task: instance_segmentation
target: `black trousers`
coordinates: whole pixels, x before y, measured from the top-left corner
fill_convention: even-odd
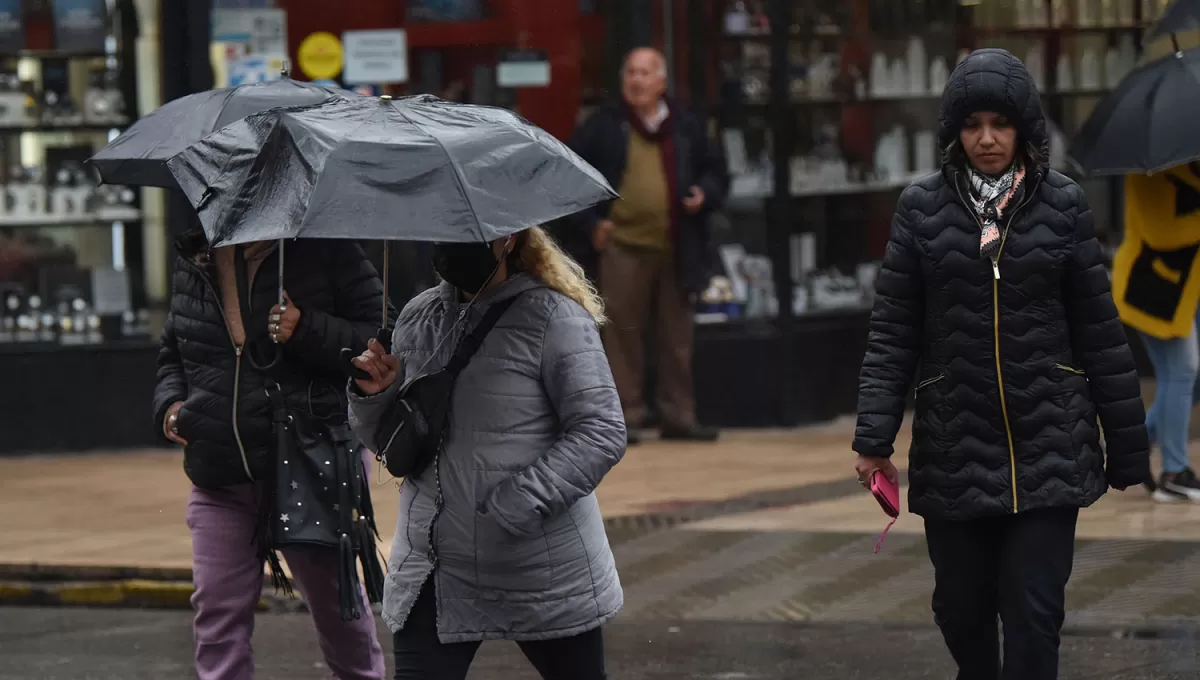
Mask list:
[[[431,576],[420,593],[402,630],[394,634],[395,680],[464,680],[481,643],[471,642],[444,644],[439,641],[436,628],[436,600],[433,579]],[[544,680],[606,680],[602,631],[598,628],[576,636],[552,640],[520,642],[519,647]]]
[[[935,570],[934,615],[949,650],[959,667],[958,680],[1055,680],[1058,675],[1060,632],[1065,616],[1065,589],[1073,567],[1075,529],[1079,511],[1074,508],[1055,508],[961,522],[925,520],[929,554]],[[1001,661],[997,616],[1003,625],[1003,665]]]

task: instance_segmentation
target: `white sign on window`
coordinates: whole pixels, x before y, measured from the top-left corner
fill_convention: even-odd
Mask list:
[[[213,9],[212,14],[212,42],[247,43],[252,53],[262,55],[288,55],[285,11],[281,9]]]
[[[344,56],[343,80],[348,84],[358,85],[375,84],[406,83],[408,79],[407,45],[406,32],[401,29],[382,30],[347,31],[343,34]]]

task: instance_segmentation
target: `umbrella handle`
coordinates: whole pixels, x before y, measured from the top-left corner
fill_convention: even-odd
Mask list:
[[[359,355],[349,348],[343,348],[340,353],[344,371],[352,378],[356,380],[370,380],[372,375],[354,365],[352,360]],[[377,331],[375,338],[384,348],[390,347],[392,334],[391,330],[385,327],[381,327]]]

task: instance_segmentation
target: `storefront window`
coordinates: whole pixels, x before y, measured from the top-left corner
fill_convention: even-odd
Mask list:
[[[55,16],[26,16],[25,34],[9,49],[0,46],[0,351],[20,351],[27,346],[103,345],[149,340],[140,194],[126,186],[97,186],[83,162],[133,121],[137,105],[132,46],[105,29],[93,35],[79,29],[53,31],[54,45],[46,49],[30,49],[24,39],[38,35],[39,21],[56,22]],[[122,23],[100,15],[97,27],[119,27]],[[100,2],[91,9],[103,16],[105,3]]]
[[[723,37],[714,67],[719,77],[718,133],[733,177],[728,213],[733,226],[721,257],[736,298],[744,291],[742,314],[772,314],[784,303],[798,317],[839,310],[866,313],[872,301],[873,281],[899,193],[915,179],[940,168],[937,128],[942,89],[954,66],[974,48],[1003,47],[1023,59],[1040,87],[1051,134],[1051,166],[1081,181],[1096,215],[1098,232],[1112,245],[1120,223],[1119,180],[1077,177],[1065,154],[1069,144],[1095,106],[1134,67],[1141,52],[1140,35],[1167,4],[1161,0],[962,2],[955,0],[874,0],[870,2],[727,0],[713,19]],[[756,304],[747,263],[763,284]],[[791,291],[770,290],[777,281],[789,281]],[[786,83],[786,92],[772,91],[772,79]],[[767,229],[771,213],[777,216],[778,231]],[[786,55],[786,64],[773,64],[772,53]]]

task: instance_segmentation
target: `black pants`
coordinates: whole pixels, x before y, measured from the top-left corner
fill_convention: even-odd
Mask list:
[[[480,642],[469,642],[445,644],[438,640],[436,625],[436,602],[433,580],[430,576],[418,597],[402,630],[394,634],[395,680],[465,680],[470,666],[479,647]],[[573,637],[541,641],[519,642],[521,651],[545,680],[606,680],[602,631],[598,628]]]
[[[1075,529],[1079,511],[1073,507],[1028,511],[1014,515],[959,522],[926,520],[926,534],[930,557],[935,569],[934,614],[946,643],[959,668],[958,680],[1053,680],[1057,678],[1060,634],[1065,615],[1065,590],[1073,565]],[[1001,668],[997,615],[1003,624],[1004,650]]]

